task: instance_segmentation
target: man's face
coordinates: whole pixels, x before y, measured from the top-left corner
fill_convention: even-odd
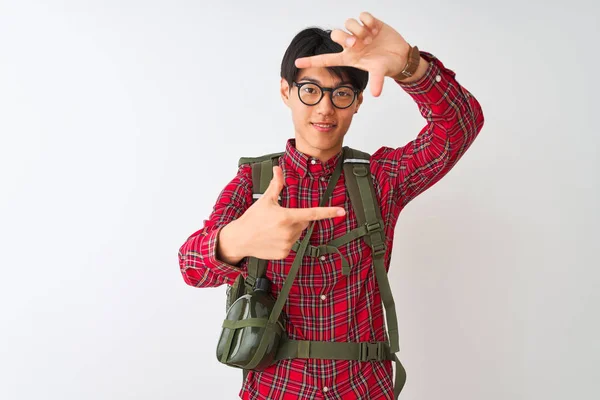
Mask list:
[[[331,98],[331,92],[324,92],[324,96],[318,104],[311,106],[305,104],[299,99],[298,90],[311,91],[311,89],[292,86],[291,90],[286,80],[281,78],[281,96],[286,105],[291,109],[293,122],[295,130],[296,148],[301,152],[324,161],[336,155],[342,148],[343,138],[350,126],[353,116],[357,111],[363,99],[362,93],[359,94],[353,104],[347,108],[343,109],[336,108],[333,104]],[[336,88],[342,84],[351,86],[350,84],[332,74],[325,68],[314,68],[300,69],[295,81],[300,84],[304,82],[311,82],[325,88]]]

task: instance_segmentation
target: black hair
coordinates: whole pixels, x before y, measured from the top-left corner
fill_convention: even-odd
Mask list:
[[[297,77],[299,70],[295,65],[295,60],[298,58],[330,53],[337,53],[343,51],[343,47],[339,44],[333,41],[330,36],[332,30],[326,30],[316,27],[310,27],[299,32],[293,39],[287,49],[282,60],[281,67],[281,77],[285,79],[292,89],[292,83]],[[336,76],[341,79],[347,78],[351,83],[353,87],[361,91],[366,88],[368,81],[368,72],[353,67],[343,66],[326,67],[332,73]]]

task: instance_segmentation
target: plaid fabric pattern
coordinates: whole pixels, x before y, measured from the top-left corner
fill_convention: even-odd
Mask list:
[[[395,224],[401,211],[410,201],[433,185],[449,172],[473,142],[483,126],[484,118],[478,101],[455,80],[455,73],[430,53],[420,52],[430,63],[425,76],[418,82],[410,84],[396,83],[414,99],[427,123],[415,139],[399,148],[380,147],[371,157],[370,167],[385,226],[386,243],[385,266],[389,269]],[[319,258],[305,257],[284,309],[288,319],[287,334],[292,339],[322,341],[383,341],[387,339],[383,308],[372,264],[371,250],[361,238],[339,248],[352,267],[348,277],[341,274],[341,260],[338,254],[328,254]],[[239,393],[244,400],[340,399],[393,399],[393,378],[391,361],[371,362],[306,359],[281,360],[262,372],[250,372]],[[183,279],[189,285],[197,287],[213,287],[232,283],[240,273],[246,274],[246,259],[234,266],[216,260],[216,241],[221,228],[244,213],[252,203],[252,180],[250,166],[243,166],[220,194],[209,218],[201,229],[191,235],[179,249],[178,258]],[[284,174],[285,186],[281,194],[282,206],[292,208],[317,207],[340,154],[323,163],[299,152],[290,138],[279,162]],[[310,243],[315,246],[326,243],[357,227],[357,220],[346,191],[343,172],[333,192],[329,205],[345,207],[346,216],[317,222]],[[272,282],[272,293],[277,296],[282,287],[296,254],[292,251],[286,259],[268,262],[267,276]]]

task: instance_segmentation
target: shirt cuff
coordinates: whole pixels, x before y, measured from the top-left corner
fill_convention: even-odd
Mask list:
[[[243,270],[243,268],[234,266],[219,260],[216,258],[217,252],[217,244],[218,236],[223,226],[222,226],[210,232],[203,241],[203,247],[201,253],[207,256],[205,263],[206,267],[216,274],[220,275],[226,280],[228,284],[232,284],[238,276]]]
[[[441,61],[436,58],[433,54],[424,51],[420,51],[420,55],[429,62],[428,68],[422,78],[415,82],[410,83],[406,83],[396,80],[396,83],[407,93],[412,97],[417,104],[422,105],[435,105],[439,104],[445,100],[445,96],[455,79],[455,72],[445,67]]]

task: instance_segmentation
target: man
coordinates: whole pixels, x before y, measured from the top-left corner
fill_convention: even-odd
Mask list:
[[[328,207],[316,207],[342,154],[343,139],[360,107],[369,74],[372,94],[376,97],[381,93],[385,77],[389,77],[414,99],[427,123],[415,140],[397,148],[381,147],[370,158],[369,166],[384,224],[386,250],[384,258],[385,269],[389,269],[395,224],[402,209],[413,199],[445,176],[470,146],[483,126],[483,113],[477,100],[455,80],[455,73],[447,68],[435,57],[408,44],[400,34],[388,25],[365,12],[360,14],[360,21],[349,19],[346,23],[347,33],[341,30],[325,31],[315,28],[303,30],[292,41],[282,61],[281,98],[291,110],[296,137],[287,141],[285,152],[273,170],[273,179],[263,196],[253,204],[251,166],[242,164],[237,174],[221,193],[212,213],[202,229],[191,235],[181,247],[178,254],[181,272],[186,283],[196,287],[213,287],[232,283],[240,273],[245,274],[247,256],[269,260],[266,276],[272,281],[272,294],[277,297],[295,256],[292,248],[312,220],[316,222],[310,244],[327,243],[357,227],[356,215],[346,190],[344,175],[338,180]],[[371,248],[360,239],[340,247],[340,254],[327,254],[318,258],[305,257],[284,308],[287,319],[287,335],[292,339],[335,342],[386,341],[384,317],[379,287],[373,270]],[[249,373],[239,394],[242,399],[390,399],[394,397],[391,361],[364,362],[352,360],[340,360],[295,358],[281,360],[263,371]],[[351,264],[351,272],[347,276],[341,272],[342,256]]]

